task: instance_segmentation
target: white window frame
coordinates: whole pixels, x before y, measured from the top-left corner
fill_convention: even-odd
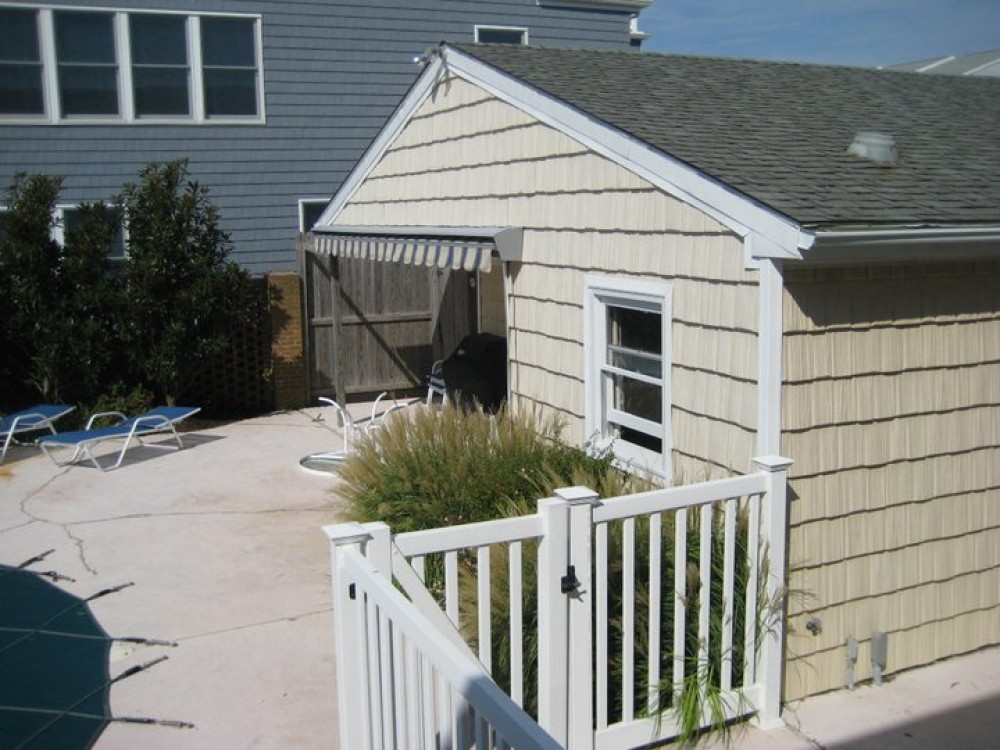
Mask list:
[[[672,319],[672,286],[665,282],[602,276],[586,276],[584,289],[585,435],[599,449],[611,448],[618,465],[629,470],[645,471],[663,479],[670,479],[672,470],[671,383],[672,355],[671,339]],[[659,453],[615,437],[607,428],[610,389],[606,383],[608,374],[616,370],[606,362],[607,342],[607,316],[609,307],[624,307],[659,313],[661,317],[661,410],[660,429],[661,449]],[[619,419],[629,416],[617,413]]]
[[[266,121],[264,85],[262,14],[213,12],[185,12],[148,8],[122,9],[88,6],[34,5],[17,3],[7,7],[30,9],[38,12],[37,20],[43,73],[42,82],[45,115],[13,114],[0,115],[0,124],[106,125],[111,124],[234,125],[263,125]],[[54,13],[58,11],[100,12],[113,14],[118,79],[119,115],[64,116],[60,108],[54,20]],[[185,17],[187,22],[190,115],[154,115],[138,117],[135,113],[129,18],[133,15],[168,15]],[[205,98],[201,44],[201,19],[207,17],[251,20],[254,24],[257,110],[257,115],[206,116]]]
[[[525,46],[529,45],[529,29],[526,27],[521,27],[487,24],[476,24],[474,27],[474,41],[480,44],[480,35],[481,31],[519,32],[521,36],[520,46]]]

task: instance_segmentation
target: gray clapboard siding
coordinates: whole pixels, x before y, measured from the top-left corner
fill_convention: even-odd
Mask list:
[[[412,58],[443,40],[472,41],[474,24],[528,27],[531,44],[624,49],[629,45],[628,13],[540,7],[527,0],[329,0],[321,2],[206,0],[183,2],[176,0],[60,0],[59,7],[261,14],[266,125],[37,125],[0,123],[0,187],[5,188],[17,171],[65,176],[61,204],[110,199],[147,164],[188,156],[193,176],[208,187],[234,243],[234,258],[254,272],[294,269],[299,198],[331,197],[396,106],[419,71]]]

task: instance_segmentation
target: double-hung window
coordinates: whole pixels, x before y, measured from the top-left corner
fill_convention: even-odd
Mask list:
[[[620,464],[668,478],[670,469],[670,311],[671,289],[668,284],[603,277],[587,277],[585,291],[586,433],[600,445],[609,445]]]
[[[59,94],[59,108],[63,117],[86,116],[90,115],[119,117],[120,111],[119,88],[119,72],[113,13],[104,12],[55,11],[54,16],[56,66]]]
[[[243,14],[184,13],[148,10],[136,11],[17,7],[0,9],[0,120],[38,120],[56,123],[102,122],[239,123],[263,123],[264,109],[260,16]]]
[[[45,101],[42,57],[35,10],[19,8],[0,8],[0,116],[36,116],[45,114]]]
[[[188,56],[188,21],[184,16],[147,14],[132,14],[129,19],[134,113],[137,118],[161,116],[189,116],[192,110],[190,93],[191,83],[190,66]]]

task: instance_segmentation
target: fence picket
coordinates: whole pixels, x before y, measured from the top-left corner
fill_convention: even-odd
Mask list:
[[[758,637],[757,613],[759,604],[759,576],[761,557],[760,535],[761,531],[760,516],[760,497],[755,497],[749,506],[748,515],[747,558],[750,562],[746,594],[746,612],[744,641],[747,645],[744,661],[744,684],[757,683],[756,664],[757,651],[755,647]]]
[[[662,593],[661,585],[662,567],[662,514],[654,513],[649,518],[649,581],[648,628],[647,707],[648,711],[656,711],[659,707],[659,695],[661,644],[661,615]]]
[[[634,720],[635,619],[635,518],[626,518],[622,524],[622,632],[622,673],[621,677],[622,711],[622,721],[630,721]]]
[[[523,543],[513,541],[508,548],[508,577],[510,664],[510,694],[517,706],[524,706],[524,660],[523,607]]]
[[[460,630],[459,611],[459,591],[458,558],[457,552],[451,551],[445,554],[445,591],[446,613],[456,628]]]
[[[674,695],[679,695],[685,679],[685,666],[687,602],[687,535],[688,515],[686,507],[675,511],[674,587],[673,674]]]
[[[492,599],[491,595],[492,585],[490,554],[490,547],[484,546],[477,549],[477,597],[479,654],[480,660],[487,672],[492,672],[492,634],[491,619]]]
[[[700,574],[698,640],[698,684],[702,688],[708,684],[707,673],[710,666],[710,629],[711,607],[713,507],[710,503],[701,506],[699,520],[699,570]]]
[[[499,689],[486,675],[504,657],[509,665],[509,707],[500,712],[517,727],[529,719],[521,710],[528,690],[537,690],[539,723],[562,745],[577,748],[626,747],[677,735],[677,714],[661,703],[665,676],[680,696],[688,678],[695,677],[702,692],[712,684],[733,707],[731,719],[758,707],[772,722],[780,709],[774,675],[780,676],[780,636],[758,625],[758,591],[766,586],[770,603],[784,578],[784,560],[771,561],[777,531],[784,521],[787,459],[768,457],[754,460],[762,469],[753,475],[632,495],[601,505],[585,487],[557,490],[557,497],[540,501],[535,515],[391,536],[385,524],[372,524],[368,544],[359,532],[343,533],[334,557],[365,554],[384,583],[363,579],[357,602],[345,596],[342,564],[334,560],[335,616],[346,632],[337,638],[338,668],[357,670],[348,684],[358,685],[351,728],[341,731],[355,746],[536,747],[512,741],[471,697],[476,691],[428,660],[429,651],[447,646],[453,657],[469,660],[459,670],[480,669],[492,692]],[[526,654],[524,542],[537,539],[537,653]],[[502,576],[492,575],[492,560],[502,544],[507,556],[506,609],[509,648],[495,642],[493,608]],[[463,620],[478,640],[478,661],[459,632]],[[526,661],[537,656],[538,686],[526,686]],[[475,598],[462,599],[459,583],[476,576]],[[443,610],[425,586],[432,574],[434,591],[443,582]],[[354,658],[341,654],[352,631],[359,639]],[[423,616],[428,624],[411,636],[411,617]],[[612,683],[610,665],[620,661],[622,675]],[[672,643],[668,675],[664,675],[665,645]],[[351,630],[349,611],[361,612],[357,629]],[[390,585],[393,578],[410,597],[409,603]],[[748,709],[736,695],[764,702]],[[760,661],[756,656],[757,639],[767,639]],[[672,582],[664,581],[665,565],[673,565]],[[663,559],[669,539],[673,540],[672,559]],[[636,719],[637,706],[654,715]],[[698,607],[692,633],[686,625]]]
[[[723,559],[723,598],[720,687],[724,691],[730,691],[733,686],[733,674],[734,618],[735,564],[738,498],[731,498],[724,501],[724,536]]]
[[[608,587],[609,566],[608,557],[608,523],[597,524],[595,535],[595,587],[596,653],[595,664],[596,686],[596,725],[599,730],[608,727]]]

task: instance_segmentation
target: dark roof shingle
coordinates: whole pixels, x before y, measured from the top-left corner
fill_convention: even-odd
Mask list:
[[[486,45],[453,45],[458,49],[646,143],[807,226],[878,226],[1000,223],[1000,79],[933,76],[870,69],[624,52],[603,52]],[[885,168],[846,152],[858,130],[876,130],[894,135],[900,159],[895,167]]]

